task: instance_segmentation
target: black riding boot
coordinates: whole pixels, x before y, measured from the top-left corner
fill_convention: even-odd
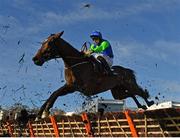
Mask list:
[[[101,63],[105,69],[106,74],[108,75],[112,75],[112,71],[111,71],[110,67],[107,62],[102,56],[98,56],[97,58]]]

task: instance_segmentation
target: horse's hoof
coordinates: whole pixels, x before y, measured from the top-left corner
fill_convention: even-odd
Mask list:
[[[49,111],[43,111],[42,115],[41,116],[42,120],[44,118],[47,118],[49,115]]]
[[[141,109],[146,110],[148,108],[144,105],[143,105],[139,108],[143,108]]]
[[[154,101],[150,101],[149,103],[148,101],[148,107],[149,107],[154,104]]]

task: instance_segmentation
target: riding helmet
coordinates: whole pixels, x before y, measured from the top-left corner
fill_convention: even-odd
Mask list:
[[[101,39],[102,39],[102,35],[101,32],[97,31],[93,31],[90,36],[91,38],[96,37],[100,38]]]

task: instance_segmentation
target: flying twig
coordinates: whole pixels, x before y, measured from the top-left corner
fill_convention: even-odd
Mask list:
[[[157,69],[158,64],[156,63],[155,65]]]
[[[23,84],[22,86],[15,90],[15,92],[20,91],[18,90],[24,89],[22,90],[26,89]]]
[[[18,62],[20,65],[18,69],[18,73],[20,70],[23,66],[25,54],[24,52],[23,54]]]
[[[23,54],[18,62],[19,63],[23,63],[24,61],[25,53],[23,53]]]
[[[18,44],[19,45],[21,41],[19,39]]]
[[[90,8],[91,5],[90,4],[86,4],[82,6],[85,8]]]
[[[35,43],[42,44],[42,42],[41,42],[37,42]]]
[[[35,107],[38,107],[31,98],[30,100],[31,104]]]
[[[2,87],[3,90],[8,87],[7,86],[6,84],[4,87]]]

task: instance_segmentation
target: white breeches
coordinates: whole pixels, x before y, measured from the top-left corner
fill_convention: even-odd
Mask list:
[[[104,55],[100,53],[97,53],[93,54],[96,59],[97,59],[98,56],[102,56],[106,61],[110,67],[113,65],[113,58],[111,58],[108,56]]]

